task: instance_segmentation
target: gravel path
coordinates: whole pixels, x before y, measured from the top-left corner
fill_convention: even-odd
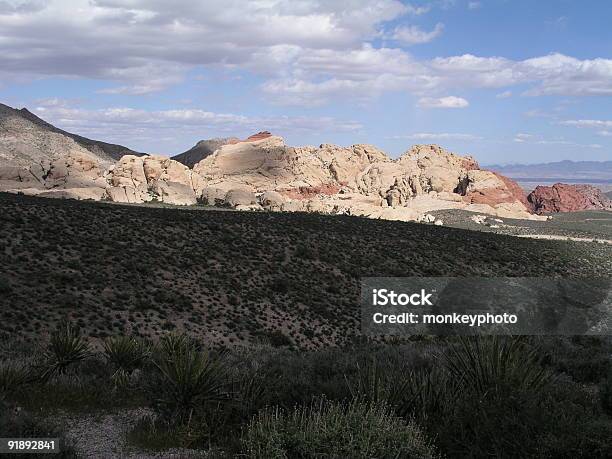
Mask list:
[[[175,459],[200,458],[207,457],[206,453],[201,451],[174,449],[162,452],[144,452],[135,450],[127,445],[125,435],[136,422],[144,416],[152,414],[150,410],[140,408],[120,412],[78,416],[65,414],[55,416],[53,422],[62,427],[68,440],[73,444],[80,458],[89,459],[127,459],[170,458]]]

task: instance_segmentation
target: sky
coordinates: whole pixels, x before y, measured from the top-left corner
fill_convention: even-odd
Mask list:
[[[395,157],[416,143],[435,143],[461,154],[472,154],[483,164],[535,163],[562,160],[612,160],[612,2],[605,0],[435,0],[429,1],[363,0],[0,0],[0,102],[16,107],[25,107],[56,126],[94,139],[123,144],[137,151],[170,155],[185,151],[201,139],[231,136],[245,137],[262,129],[283,136],[288,145],[372,143]]]

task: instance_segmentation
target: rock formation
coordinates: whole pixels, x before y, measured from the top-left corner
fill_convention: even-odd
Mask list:
[[[557,183],[552,186],[539,186],[529,194],[528,199],[529,203],[533,206],[533,209],[537,214],[559,212],[568,212],[586,210],[612,210],[612,200],[607,197],[602,191],[595,187],[588,185],[570,185],[561,183]]]
[[[346,147],[324,144],[318,147],[287,147],[279,136],[267,136],[259,140],[225,145],[194,166],[194,170],[204,181],[207,190],[215,189],[218,196],[224,191],[239,190],[260,194],[274,192],[276,196],[282,196],[286,202],[259,200],[263,208],[287,210],[299,210],[360,215],[376,218],[414,220],[427,211],[454,208],[461,208],[500,216],[518,218],[537,218],[530,214],[526,199],[519,186],[511,180],[489,171],[481,170],[474,158],[457,156],[436,145],[421,145],[413,147],[398,159],[394,160],[372,145],[356,145]]]
[[[297,211],[355,215],[381,219],[425,221],[427,212],[443,209],[464,209],[503,217],[524,218],[540,218],[531,214],[521,188],[510,179],[480,168],[474,158],[458,156],[436,145],[416,145],[396,160],[374,146],[361,144],[344,147],[333,145],[294,147],[286,146],[282,138],[263,131],[242,140],[233,138],[202,142],[178,157],[187,164],[203,157],[191,168],[174,159],[158,156],[124,155],[117,160],[109,155],[96,154],[73,138],[49,129],[39,136],[40,125],[20,118],[17,126],[10,127],[16,117],[3,117],[5,127],[0,138],[0,190],[52,197],[103,200],[128,203],[139,203],[155,201],[178,205],[204,204],[254,210]],[[22,135],[5,135],[18,132],[23,129]]]

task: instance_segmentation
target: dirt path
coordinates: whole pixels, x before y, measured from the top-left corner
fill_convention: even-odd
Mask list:
[[[581,242],[600,243],[612,244],[612,240],[607,239],[591,238],[570,237],[566,236],[556,235],[534,234],[523,234],[521,235],[517,235],[517,237],[526,238],[540,239],[553,240],[565,240]]]

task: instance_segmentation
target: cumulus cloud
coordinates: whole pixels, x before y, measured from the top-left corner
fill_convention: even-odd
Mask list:
[[[465,99],[460,97],[452,96],[448,96],[439,98],[424,97],[419,99],[416,106],[423,108],[464,108],[469,106],[469,102]]]
[[[443,32],[444,26],[442,23],[437,23],[433,30],[429,31],[423,30],[417,26],[400,26],[395,29],[392,38],[397,41],[403,44],[410,45],[427,43],[433,40]]]
[[[0,76],[2,80],[53,77],[90,78],[112,83],[101,92],[113,94],[150,94],[181,82],[191,69],[251,72],[262,78],[262,92],[276,103],[319,105],[338,97],[358,100],[391,91],[407,92],[421,97],[436,98],[443,94],[470,88],[508,88],[519,85],[526,87],[525,96],[558,95],[575,96],[612,95],[612,58],[580,59],[558,53],[521,60],[514,60],[498,56],[465,55],[438,57],[430,60],[416,59],[404,50],[392,47],[373,45],[381,38],[395,37],[395,43],[412,44],[428,42],[441,34],[442,23],[427,32],[410,23],[413,17],[427,12],[431,4],[416,6],[396,0],[264,0],[247,2],[240,0],[175,1],[147,0],[0,0]],[[432,4],[443,6],[447,3],[438,1]]]
[[[510,98],[512,95],[512,91],[511,91],[507,90],[509,91],[504,91],[500,93],[496,94],[496,98],[501,99]]]

